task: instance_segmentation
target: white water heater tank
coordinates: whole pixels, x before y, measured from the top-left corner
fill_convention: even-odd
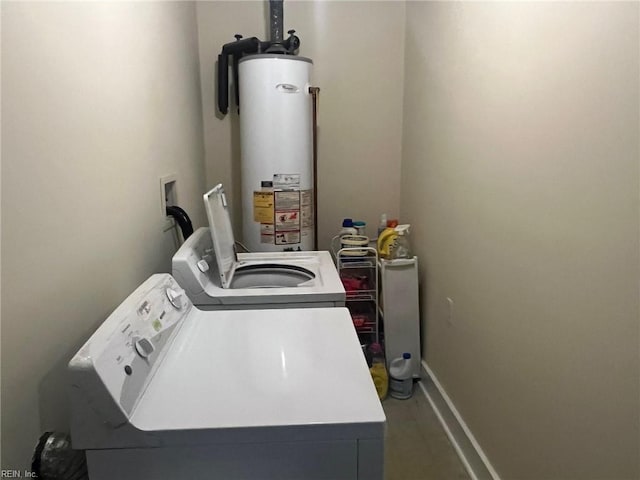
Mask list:
[[[252,251],[312,250],[314,246],[313,166],[312,97],[309,91],[313,61],[305,57],[273,54],[259,54],[243,57],[239,62],[240,124],[243,224],[243,243]]]

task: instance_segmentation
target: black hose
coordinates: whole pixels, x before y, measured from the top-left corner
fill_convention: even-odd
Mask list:
[[[220,54],[218,57],[218,109],[224,116],[228,111],[228,55],[224,54]]]
[[[192,223],[189,217],[185,211],[181,208],[177,206],[166,206],[166,212],[167,216],[172,216],[178,224],[182,232],[183,238],[185,240],[193,234],[193,228]]]

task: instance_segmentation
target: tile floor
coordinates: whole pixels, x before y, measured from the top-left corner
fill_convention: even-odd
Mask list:
[[[412,398],[405,400],[399,400],[389,397],[382,402],[387,419],[387,433],[385,451],[385,480],[466,480],[470,478],[448,439],[420,386],[416,384]]]

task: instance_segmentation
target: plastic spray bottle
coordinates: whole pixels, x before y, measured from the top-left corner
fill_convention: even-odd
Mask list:
[[[402,258],[412,258],[412,255],[408,236],[410,232],[410,224],[404,224],[402,225],[398,225],[395,229],[397,236],[395,239],[393,247],[391,251],[391,258],[395,259]]]
[[[382,215],[381,213],[380,221],[377,232],[378,236],[379,237],[382,232],[387,228],[387,216],[384,212]]]

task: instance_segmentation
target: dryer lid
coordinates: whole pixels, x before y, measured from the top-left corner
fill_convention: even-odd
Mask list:
[[[218,184],[211,190],[203,195],[204,201],[210,228],[210,233],[212,238],[214,250],[222,287],[229,288],[232,280],[235,267],[237,263],[237,255],[235,247],[235,240],[231,223],[226,196],[222,184]]]

